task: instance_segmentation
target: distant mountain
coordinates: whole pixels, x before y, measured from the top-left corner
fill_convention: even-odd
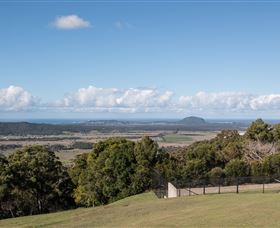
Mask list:
[[[192,126],[197,125],[195,126],[200,125],[206,125],[207,123],[203,118],[192,116],[188,117],[187,117],[182,120],[181,119],[178,123],[180,124]]]

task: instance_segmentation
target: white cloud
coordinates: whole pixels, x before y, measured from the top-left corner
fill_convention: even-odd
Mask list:
[[[213,111],[234,112],[259,111],[268,110],[266,111],[273,110],[280,110],[280,94],[260,95],[254,95],[245,93],[231,92],[209,93],[204,92],[200,92],[192,96],[180,96],[178,104],[180,108],[186,108],[191,110],[202,111]]]
[[[187,108],[194,110],[221,110],[234,111],[250,109],[250,102],[255,97],[249,94],[234,92],[227,92],[213,93],[199,92],[193,96],[181,96],[178,103],[180,107],[184,107]]]
[[[136,88],[131,88],[122,90],[114,88],[98,88],[90,85],[88,88],[80,88],[77,92],[67,95],[56,103],[56,107],[70,109],[75,111],[84,112],[88,111],[91,112],[126,112],[130,113],[141,112],[170,112],[195,113],[207,115],[208,113],[215,114],[228,113],[232,114],[249,113],[256,113],[260,111],[268,111],[272,110],[276,111],[280,111],[280,94],[263,95],[261,96],[238,92],[221,92],[215,93],[199,92],[192,96],[181,96],[177,99],[172,91],[164,91],[162,92],[157,89],[144,88],[140,89]]]
[[[145,112],[160,108],[164,109],[170,106],[171,99],[173,95],[173,93],[169,91],[163,92],[163,93],[156,89],[152,89],[146,88],[140,89],[132,88],[123,90],[114,88],[99,88],[92,86],[87,87],[89,88],[80,88],[77,92],[67,95],[61,100],[55,104],[59,107],[68,108],[72,108],[79,111],[83,110],[94,111],[107,111],[114,112],[112,111],[121,112]]]
[[[51,23],[55,28],[67,30],[74,29],[86,28],[91,27],[91,23],[90,22],[83,19],[76,15],[69,15],[65,16],[60,16],[55,19],[55,21]]]
[[[165,113],[197,114],[208,116],[221,116],[248,115],[255,116],[259,114],[264,114],[268,116],[273,113],[280,113],[280,94],[255,95],[246,93],[234,92],[219,92],[215,93],[201,92],[191,96],[184,96],[176,97],[172,91],[164,91],[154,88],[130,88],[126,89],[108,88],[99,88],[94,86],[90,86],[86,88],[80,88],[75,92],[67,94],[61,99],[44,103],[40,103],[38,99],[22,88],[17,86],[8,86],[10,87],[0,89],[0,112],[36,111],[62,112],[82,112],[86,113],[91,112],[129,113]]]
[[[250,103],[250,108],[251,106],[252,110],[271,110],[269,109],[276,110],[280,110],[280,94],[272,94],[268,95],[258,96],[253,98]]]
[[[0,89],[0,111],[19,111],[28,109],[34,105],[35,105],[37,101],[36,100],[31,94],[23,89],[23,88],[15,86],[9,86],[8,88],[4,88]]]

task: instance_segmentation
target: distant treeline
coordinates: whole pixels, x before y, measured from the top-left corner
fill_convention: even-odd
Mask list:
[[[80,141],[77,141],[72,144],[68,146],[61,144],[57,144],[49,145],[48,148],[50,151],[57,152],[65,150],[82,149],[88,149],[86,150],[93,149],[93,143]]]
[[[17,149],[22,147],[22,145],[14,144],[4,144],[0,145],[0,152],[3,151]]]
[[[91,131],[97,131],[105,133],[114,132],[146,131],[156,131],[160,130],[162,131],[166,130],[175,131],[213,131],[227,129],[244,129],[244,124],[232,123],[234,124],[207,123],[200,125],[201,124],[196,125],[192,124],[188,125],[174,123],[174,124],[167,123],[165,124],[151,124],[147,123],[143,124],[131,124],[129,123],[120,125],[120,124],[113,125],[112,123],[102,125],[98,123],[80,124],[69,124],[65,125],[53,124],[39,124],[24,122],[0,122],[0,135],[4,136],[8,136],[10,135],[15,136],[38,135],[58,135],[63,134],[67,132],[80,133],[88,133]]]
[[[145,136],[142,140],[135,142],[121,138],[112,138],[96,143],[91,152],[77,156],[70,167],[65,167],[52,152],[45,147],[39,146],[26,147],[18,150],[6,157],[0,155],[0,214],[1,218],[44,213],[82,206],[88,207],[106,204],[153,188],[154,181],[160,177],[168,181],[184,182],[193,180],[222,177],[261,176],[270,176],[275,175],[280,176],[280,125],[269,125],[259,119],[252,123],[243,136],[239,135],[236,130],[224,130],[216,138],[195,143],[185,148],[169,151],[158,147],[157,143]]]
[[[92,128],[88,126],[72,125],[61,125],[43,124],[39,124],[23,122],[16,122],[18,123],[10,122],[12,123],[5,122],[1,122],[0,125],[0,135],[5,135],[3,136],[12,135],[22,136],[31,135],[57,135],[62,134],[66,132],[79,132],[86,133],[91,132]]]
[[[77,141],[67,146],[62,144],[53,144],[45,146],[49,149],[47,150],[49,150],[53,152],[59,152],[65,150],[81,149],[86,150],[93,149],[93,143],[89,142]],[[1,144],[0,147],[0,152],[3,151],[11,150],[16,149],[24,147],[23,146],[19,144]]]

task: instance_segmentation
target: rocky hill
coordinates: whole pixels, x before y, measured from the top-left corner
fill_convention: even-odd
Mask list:
[[[192,126],[202,125],[206,125],[207,123],[203,118],[192,116],[188,117],[187,117],[182,120],[181,119],[178,123],[180,124]]]

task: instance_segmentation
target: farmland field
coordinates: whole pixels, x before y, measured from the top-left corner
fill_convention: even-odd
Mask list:
[[[83,142],[93,144],[111,137],[121,137],[125,138],[129,140],[136,141],[140,140],[144,136],[148,136],[157,141],[160,147],[167,147],[171,146],[176,147],[181,147],[189,145],[194,142],[197,141],[209,139],[215,137],[218,132],[213,132],[207,131],[201,132],[183,131],[175,134],[171,131],[134,131],[132,132],[127,132],[123,133],[115,132],[117,133],[112,132],[108,133],[92,132],[83,134],[79,133],[66,134],[62,135],[39,136],[0,136],[0,153],[7,155],[11,153],[15,150],[25,146],[36,145],[43,145],[51,147],[56,146],[62,147],[55,151],[56,155],[64,162],[68,162],[76,156],[76,155],[92,151],[92,149],[84,149],[72,148],[74,143]],[[1,147],[6,149],[1,150]]]
[[[192,137],[188,135],[178,134],[169,134],[164,136],[163,135],[163,139],[165,142],[176,143],[183,143],[192,141],[193,139]]]
[[[211,195],[176,198],[172,199],[159,199],[151,192],[127,198],[106,206],[91,208],[83,208],[56,213],[44,215],[31,216],[4,220],[0,221],[0,227],[31,227],[35,226],[42,227],[134,227],[152,227],[175,226],[180,227],[184,226],[193,227],[254,227],[258,226],[267,227],[279,227],[280,223],[279,217],[280,203],[280,196],[276,193],[254,193],[232,194]]]

